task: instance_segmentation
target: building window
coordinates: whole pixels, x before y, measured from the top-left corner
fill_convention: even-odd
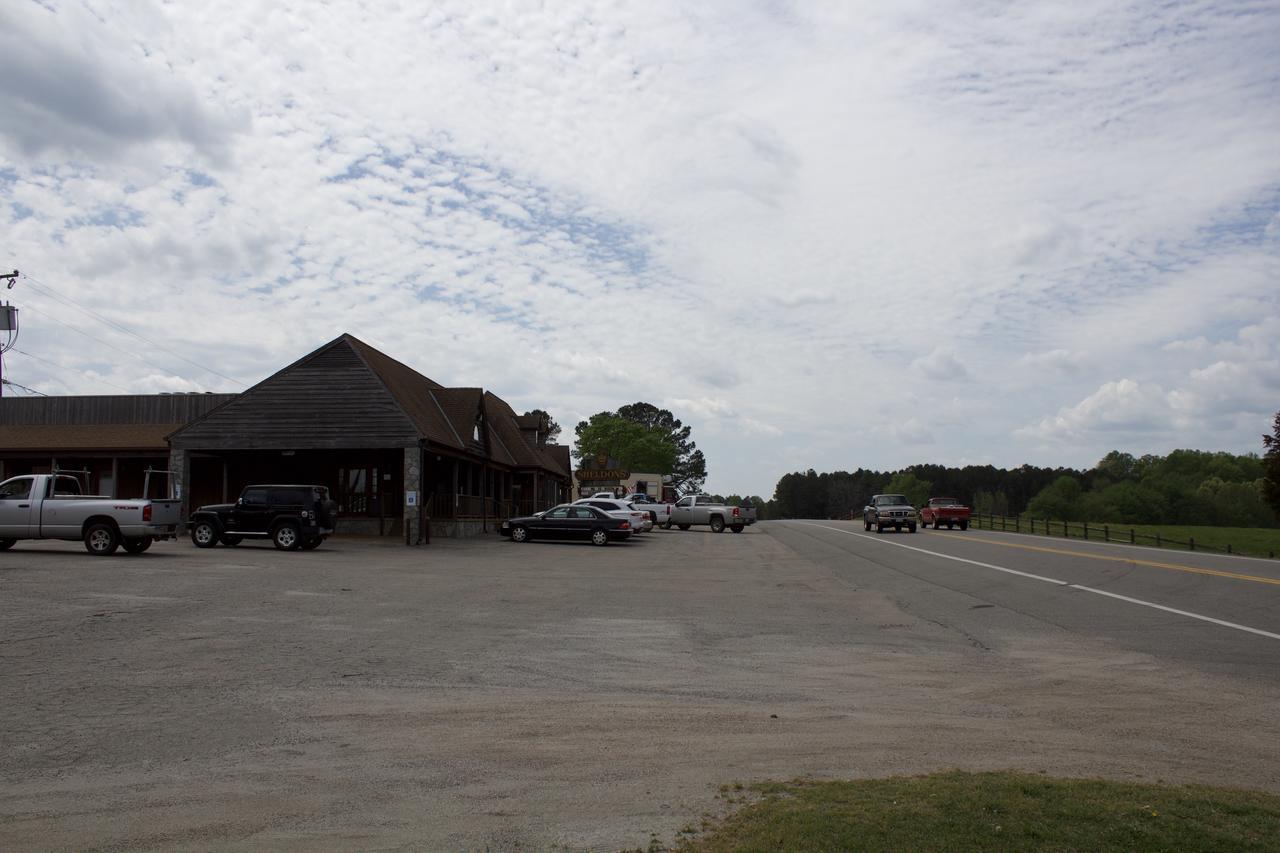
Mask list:
[[[364,515],[368,513],[378,482],[378,470],[375,466],[366,468],[340,468],[338,478],[340,489],[338,500],[340,513]]]

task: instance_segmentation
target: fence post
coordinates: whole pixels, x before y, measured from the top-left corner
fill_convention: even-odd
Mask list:
[[[1020,534],[1020,515],[1015,515],[1015,532]]]
[[[1069,538],[1069,534],[1068,521],[1064,520],[1063,523],[1063,532],[1064,538]]]
[[[1195,542],[1194,537],[1189,537],[1189,550],[1194,551],[1195,549]]]
[[[1104,525],[1104,542],[1109,542],[1109,525]]]
[[[1089,538],[1089,530],[1088,525],[1086,520],[1082,525],[1083,533],[1083,538],[1087,541]]]
[[[1130,544],[1136,544],[1136,531],[1131,528],[1130,533]]]
[[[1229,542],[1226,546],[1226,552],[1228,555],[1232,554],[1232,547],[1230,543]]]
[[[1006,529],[1006,517],[1002,513],[1001,518],[1001,529],[1003,533]]]

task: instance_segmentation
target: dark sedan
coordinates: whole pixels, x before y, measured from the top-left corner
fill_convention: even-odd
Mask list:
[[[630,522],[624,519],[612,516],[594,507],[582,505],[560,505],[534,516],[514,518],[502,523],[500,533],[517,542],[524,542],[533,539],[566,539],[589,540],[594,544],[603,546],[612,541],[626,541],[632,533]]]

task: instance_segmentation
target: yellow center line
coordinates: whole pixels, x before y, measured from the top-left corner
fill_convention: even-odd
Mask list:
[[[983,539],[983,544],[991,544],[1018,549],[1105,561],[1124,563],[1211,576],[1222,577],[1280,586],[1280,579],[1255,576],[1225,571],[1116,556],[1103,555],[1085,552]],[[972,541],[972,537],[961,534],[945,533],[934,533],[949,538]]]

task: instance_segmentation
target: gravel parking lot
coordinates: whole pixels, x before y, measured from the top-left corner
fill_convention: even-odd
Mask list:
[[[1275,689],[1176,669],[1041,625],[1025,625],[979,647],[939,625],[917,619],[862,579],[815,565],[782,544],[763,524],[740,535],[657,530],[627,545],[512,544],[494,536],[412,549],[399,544],[338,539],[311,553],[282,553],[260,543],[202,551],[185,541],[159,544],[145,555],[93,558],[73,543],[22,543],[0,555],[0,849],[618,849],[668,841],[716,809],[719,784],[802,775],[858,777],[949,768],[999,768],[1280,788],[1273,765],[1256,751],[1257,737],[1274,728]]]

